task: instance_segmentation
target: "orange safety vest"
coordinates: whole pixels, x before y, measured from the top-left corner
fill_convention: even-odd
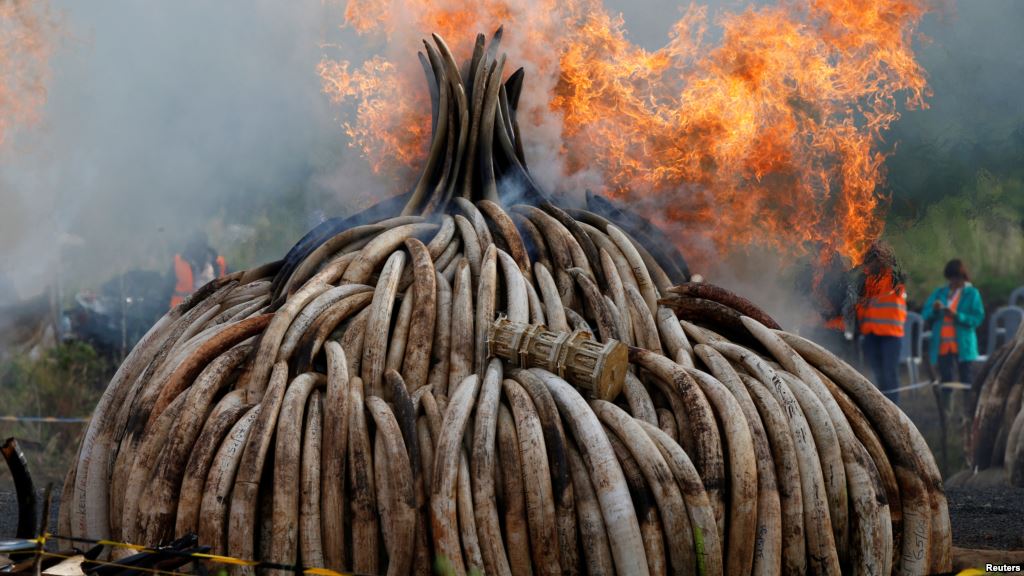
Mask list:
[[[940,336],[940,344],[939,355],[958,354],[958,349],[955,327],[951,316],[943,314]],[[955,314],[963,289],[961,288],[951,295],[947,305],[951,312]]]
[[[185,298],[195,290],[193,270],[190,264],[179,254],[175,254],[174,259],[175,285],[169,307],[173,308],[183,302]],[[218,273],[218,277],[224,277],[227,273],[227,266],[225,257],[219,255],[216,259]]]
[[[180,254],[175,254],[174,259],[175,285],[173,294],[170,303],[170,307],[173,308],[183,302],[185,298],[194,291],[194,278],[191,266]]]
[[[891,275],[887,273],[867,278],[865,282],[865,293],[857,308],[857,313],[861,334],[872,334],[880,336],[903,337],[907,313],[906,304],[906,291],[903,284],[893,286]]]
[[[825,328],[830,330],[843,331],[845,330],[845,323],[842,315],[833,317],[825,322]]]

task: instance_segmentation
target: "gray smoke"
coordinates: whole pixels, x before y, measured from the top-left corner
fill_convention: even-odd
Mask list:
[[[251,244],[235,266],[247,266],[278,257],[307,229],[325,217],[343,214],[399,189],[374,177],[339,128],[340,111],[323,96],[315,65],[324,55],[358,62],[381,48],[336,27],[343,21],[343,3],[223,0],[134,3],[126,0],[50,0],[64,22],[52,64],[52,81],[40,125],[18,132],[16,142],[0,151],[0,270],[25,298],[59,282],[71,290],[94,286],[123,270],[136,267],[166,271],[171,257],[199,229],[210,232],[218,250]],[[924,29],[932,41],[918,49],[935,91],[930,110],[908,112],[891,134],[894,142],[918,131],[941,136],[982,133],[1007,115],[1024,116],[1020,85],[1024,80],[1024,49],[1016,39],[1024,16],[1024,3],[1013,0],[961,1],[945,12],[927,17]],[[614,0],[609,8],[623,13],[630,38],[647,48],[658,48],[683,9],[669,0],[633,2]],[[774,278],[763,268],[698,271],[736,286],[789,283],[790,278]],[[742,10],[749,2],[721,0],[708,7],[711,24],[719,12]],[[273,218],[287,219],[274,233]],[[779,297],[780,307],[789,307],[791,298]],[[716,43],[712,24],[707,44]]]
[[[170,258],[197,230],[212,231],[210,239],[229,244],[253,234],[244,219],[259,220],[264,208],[279,202],[311,204],[293,212],[306,215],[293,228],[306,228],[320,218],[313,201],[333,197],[319,185],[316,176],[330,171],[348,152],[333,109],[322,95],[315,68],[330,27],[341,21],[340,8],[309,1],[300,6],[270,0],[211,2],[138,3],[112,0],[86,3],[54,0],[50,7],[63,21],[53,61],[49,95],[40,124],[20,130],[13,144],[0,152],[0,240],[0,268],[24,298],[59,280],[71,289],[94,285],[127,268],[140,267],[163,271],[170,267]],[[296,240],[281,237],[281,246]]]

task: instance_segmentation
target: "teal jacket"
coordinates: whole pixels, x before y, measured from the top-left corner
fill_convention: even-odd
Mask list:
[[[954,327],[957,341],[958,359],[967,362],[976,360],[978,356],[978,345],[976,330],[983,322],[985,314],[979,291],[968,282],[963,289],[954,319]],[[933,336],[930,340],[930,357],[933,366],[937,364],[940,345],[940,333],[943,314],[936,312],[933,308],[933,303],[937,301],[947,303],[950,291],[948,285],[934,290],[925,303],[922,312],[925,325],[931,328]]]

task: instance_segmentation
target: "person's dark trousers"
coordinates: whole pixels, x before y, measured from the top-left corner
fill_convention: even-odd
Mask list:
[[[963,362],[959,360],[956,354],[945,354],[938,357],[938,366],[941,382],[954,382],[958,381],[962,383],[971,384],[973,380],[973,362]],[[948,408],[951,402],[952,390],[946,388],[942,388],[941,396],[944,406]]]
[[[899,355],[902,337],[880,336],[867,333],[863,340],[864,355],[875,376],[876,384],[882,392],[886,394],[893,402],[898,403],[899,374],[898,369]]]
[[[939,356],[938,365],[940,376],[942,382],[960,382],[970,384],[972,381],[972,370],[973,362],[963,362],[959,361],[956,354],[947,354]],[[956,377],[953,375],[956,371]]]

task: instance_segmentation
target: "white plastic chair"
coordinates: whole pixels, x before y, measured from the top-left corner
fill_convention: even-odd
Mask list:
[[[1012,291],[1009,300],[1008,304],[1011,306],[1015,306],[1024,307],[1024,286],[1020,286]]]
[[[899,360],[901,364],[906,364],[911,385],[918,382],[918,365],[922,362],[923,354],[923,338],[925,333],[923,317],[919,314],[914,312],[907,312],[904,335],[901,341]]]
[[[986,350],[986,358],[992,354],[1001,346],[1013,338],[1024,319],[1024,308],[1013,305],[1000,307],[990,318],[988,332],[988,340]]]

